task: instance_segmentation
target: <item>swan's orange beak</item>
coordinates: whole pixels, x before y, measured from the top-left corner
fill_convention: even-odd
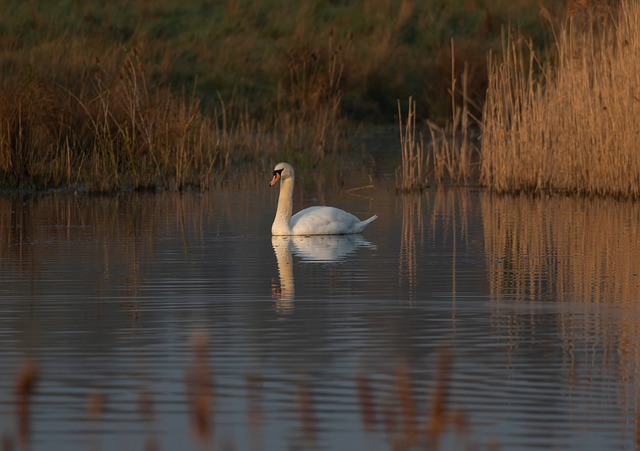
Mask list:
[[[274,171],[273,176],[269,184],[269,186],[274,186],[281,178],[281,172],[279,171]]]

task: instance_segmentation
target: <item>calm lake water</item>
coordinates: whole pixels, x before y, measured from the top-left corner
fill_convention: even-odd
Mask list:
[[[373,179],[373,188],[354,189],[370,183],[359,176],[340,186],[318,182],[296,187],[295,210],[317,203],[339,206],[363,218],[380,215],[359,237],[272,238],[269,232],[277,201],[277,188],[267,188],[269,175],[204,194],[123,194],[115,196],[7,195],[0,197],[0,429],[4,449],[61,450],[227,449],[250,450],[558,449],[639,449],[638,400],[640,341],[640,203],[559,198],[501,197],[469,189],[431,190],[421,194],[395,195],[392,180]],[[38,376],[31,397],[23,387],[29,367]]]

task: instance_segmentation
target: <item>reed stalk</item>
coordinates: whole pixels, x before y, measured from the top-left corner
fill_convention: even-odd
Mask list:
[[[444,127],[440,127],[431,121],[427,121],[431,139],[430,145],[433,156],[433,172],[436,183],[441,184],[448,181],[454,184],[466,183],[474,175],[473,170],[474,155],[478,154],[478,149],[473,143],[471,132],[471,126],[479,120],[472,115],[469,107],[471,103],[468,90],[469,82],[469,71],[466,63],[460,79],[460,106],[457,101],[458,83],[456,76],[454,40],[451,40],[451,78],[450,95],[452,118]]]
[[[624,0],[617,6],[605,11],[576,4],[571,14],[555,34],[555,56],[551,62],[541,62],[532,44],[511,33],[504,35],[501,60],[491,57],[489,64],[489,81],[482,128],[483,150],[481,168],[481,184],[499,192],[554,192],[632,198],[640,198],[640,155],[636,150],[640,127],[639,117],[640,113],[640,81],[636,75],[640,70],[640,4]]]
[[[396,172],[396,191],[404,192],[408,192],[416,190],[421,190],[428,185],[426,174],[429,162],[425,157],[423,135],[417,136],[416,125],[416,101],[410,96],[408,103],[407,120],[403,123],[402,109],[400,101],[398,101],[398,115],[399,135],[401,147],[401,166]]]
[[[282,139],[287,159],[296,162],[298,166],[316,165],[327,156],[335,159],[339,151],[344,148],[346,133],[346,123],[341,114],[342,86],[345,67],[345,59],[352,42],[352,36],[348,37],[347,41],[344,45],[335,43],[334,31],[329,32],[327,48],[323,50],[308,50],[291,48],[288,53],[289,57],[289,84],[286,99],[281,104],[274,120],[274,133]]]

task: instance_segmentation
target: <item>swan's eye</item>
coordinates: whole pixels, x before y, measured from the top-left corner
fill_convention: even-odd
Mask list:
[[[283,171],[283,169],[279,169],[281,170],[274,170],[273,172],[274,177],[276,174],[281,176]]]

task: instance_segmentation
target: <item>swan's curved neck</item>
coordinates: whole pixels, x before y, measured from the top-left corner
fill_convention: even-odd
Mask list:
[[[293,199],[292,199],[294,183],[294,176],[281,180],[280,192],[276,214],[272,227],[272,234],[277,235],[288,235],[290,232],[290,220],[292,215],[293,205]]]

